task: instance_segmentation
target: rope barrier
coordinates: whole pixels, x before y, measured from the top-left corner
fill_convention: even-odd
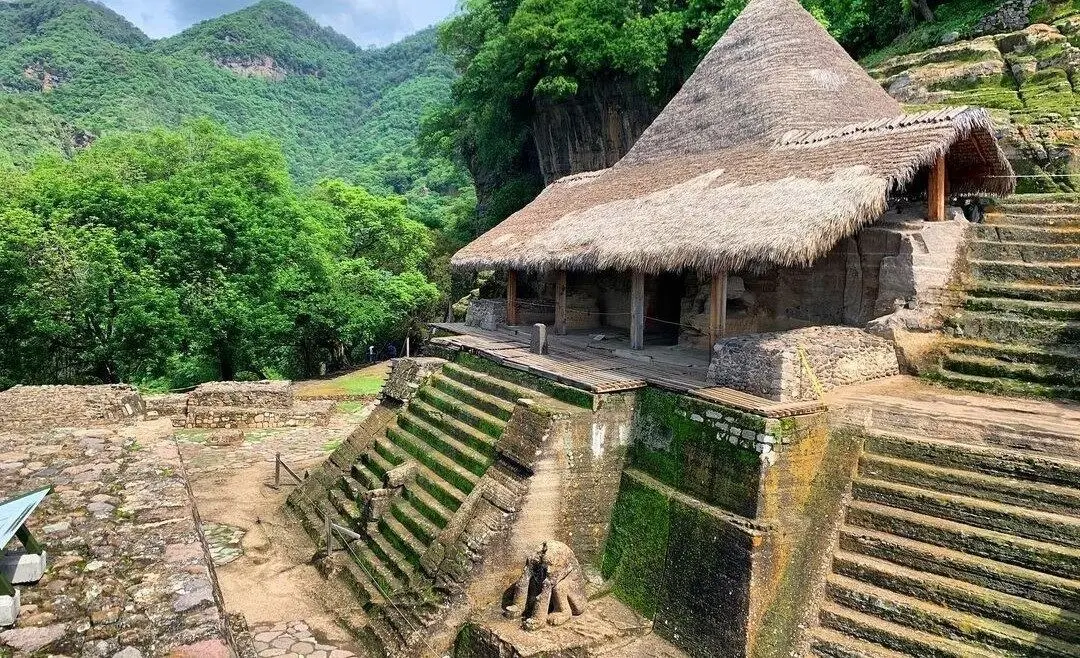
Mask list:
[[[796,352],[805,371],[810,379],[812,387],[819,400],[823,399],[825,392],[812,367],[807,357],[802,344],[798,344],[796,348]]]

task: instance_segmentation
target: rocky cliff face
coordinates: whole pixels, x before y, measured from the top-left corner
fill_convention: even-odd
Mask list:
[[[588,90],[571,99],[560,102],[542,102],[538,104],[532,128],[533,137],[542,176],[546,185],[567,175],[607,168],[613,165],[625,154],[658,114],[661,109],[628,83],[610,82]]]
[[[1076,191],[1080,186],[1080,158],[1080,16],[1080,10],[1067,10],[1045,17],[1053,22],[1022,25],[1040,15],[1040,9],[1028,0],[1009,3],[974,27],[973,34],[996,29],[1007,30],[960,41],[955,33],[945,39],[954,42],[920,52],[888,59],[869,70],[891,95],[914,110],[943,105],[976,105],[990,109],[999,128],[1003,146],[1021,179],[1020,190],[1030,192]]]

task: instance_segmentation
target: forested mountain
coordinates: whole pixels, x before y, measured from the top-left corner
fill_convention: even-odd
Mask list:
[[[21,0],[0,3],[0,160],[23,166],[43,151],[69,152],[96,137],[115,132],[181,124],[185,118],[209,117],[236,134],[263,134],[282,144],[292,176],[304,186],[329,176],[362,183],[378,192],[393,192],[410,197],[410,212],[432,226],[442,225],[453,211],[465,212],[471,204],[471,184],[463,171],[445,159],[421,157],[414,142],[424,110],[448,98],[454,74],[449,59],[438,51],[432,29],[380,50],[363,50],[286,2],[267,0],[237,12],[199,24],[174,37],[154,42],[112,10],[85,0]]]

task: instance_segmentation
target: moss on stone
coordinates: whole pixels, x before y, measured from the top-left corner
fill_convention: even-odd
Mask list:
[[[594,395],[586,391],[561,384],[527,373],[503,367],[488,360],[471,354],[462,352],[457,354],[454,361],[466,367],[518,385],[522,387],[538,391],[562,402],[591,410],[594,402]]]
[[[640,393],[633,431],[633,439],[629,453],[630,464],[667,485],[711,504],[752,518],[756,511],[760,462],[759,455],[753,450],[731,443],[728,433],[724,433],[718,426],[749,432],[756,436],[766,430],[765,418],[649,387]]]
[[[670,525],[670,505],[666,495],[649,488],[624,475],[613,513],[611,529],[602,562],[602,574],[604,578],[613,581],[613,591],[619,599],[649,619],[653,618],[660,606]]]

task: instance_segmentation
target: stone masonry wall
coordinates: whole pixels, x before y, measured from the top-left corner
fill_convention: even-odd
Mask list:
[[[654,622],[654,631],[693,657],[776,658],[790,655],[811,600],[822,579],[830,541],[840,514],[842,495],[857,453],[842,441],[830,440],[824,414],[771,419],[649,388],[640,393],[628,469],[624,472],[603,564],[603,573],[618,598]]]
[[[16,386],[0,393],[0,428],[21,429],[39,429],[61,427],[94,427],[111,424],[132,422],[142,416],[145,411],[145,405],[137,389],[126,385],[103,385],[99,386]]]
[[[260,381],[256,382],[212,382],[199,385],[189,395],[189,405],[201,407],[239,407],[281,409],[289,408],[294,404],[295,386],[291,381]]]
[[[821,394],[838,387],[899,374],[899,367],[894,346],[891,342],[860,329],[827,325],[785,332],[739,336],[718,341],[714,348],[708,376],[709,382],[778,401],[802,401],[819,399]]]

